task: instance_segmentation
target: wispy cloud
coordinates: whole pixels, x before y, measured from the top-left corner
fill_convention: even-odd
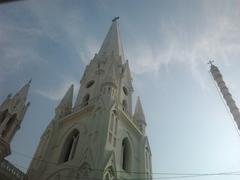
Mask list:
[[[233,61],[237,61],[240,54],[240,21],[236,13],[232,15],[227,11],[220,10],[222,6],[217,8],[217,10],[209,9],[209,3],[205,2],[204,7],[205,12],[202,16],[202,21],[199,26],[192,22],[196,27],[183,26],[180,22],[172,22],[171,19],[162,20],[160,23],[155,25],[159,28],[158,34],[155,33],[156,39],[164,39],[164,42],[154,43],[146,41],[137,33],[134,35],[140,37],[129,46],[128,53],[130,59],[134,59],[134,61],[130,61],[134,73],[139,74],[150,73],[156,75],[162,66],[167,67],[172,64],[180,63],[185,64],[193,76],[204,90],[206,87],[204,77],[202,77],[202,72],[207,70],[207,61],[214,58],[218,64],[222,63],[227,65]],[[211,15],[211,19],[207,17]],[[194,31],[192,35],[194,29],[199,29]]]
[[[29,8],[39,21],[40,26],[45,34],[56,42],[61,43],[68,44],[72,49],[79,56],[78,60],[84,62],[86,65],[89,61],[97,51],[99,45],[98,44],[95,38],[92,38],[92,35],[88,32],[88,28],[85,22],[84,16],[82,14],[80,9],[81,1],[74,7],[70,9],[66,8],[68,3],[64,1],[58,1],[58,4],[54,1],[46,3],[45,1],[33,1],[29,6]],[[52,9],[53,5],[55,7],[53,12]],[[58,16],[61,15],[61,18]]]
[[[74,86],[74,97],[76,97],[78,89],[79,89],[79,82],[74,78],[69,76],[65,76],[61,78],[61,83],[56,87],[50,86],[52,87],[46,87],[42,89],[35,89],[34,92],[51,100],[56,101],[60,100],[64,95],[67,91],[68,89],[71,85],[72,83]]]

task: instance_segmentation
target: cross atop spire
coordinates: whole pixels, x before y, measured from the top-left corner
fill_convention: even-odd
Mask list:
[[[121,18],[118,16],[114,18],[113,17],[112,22],[118,21],[117,20]]]
[[[98,55],[103,56],[107,55],[120,56],[124,61],[124,53],[123,51],[121,39],[118,25],[118,21],[119,17],[115,17],[112,21],[112,24],[109,30],[101,47],[99,51]]]
[[[213,65],[214,60],[208,60],[210,61],[206,64]]]

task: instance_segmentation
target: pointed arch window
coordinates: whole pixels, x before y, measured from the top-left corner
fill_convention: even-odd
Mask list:
[[[145,149],[145,167],[147,174],[147,178],[151,179],[151,162],[150,151],[148,146],[146,146]]]
[[[77,146],[79,139],[79,132],[78,130],[74,130],[68,137],[65,142],[63,147],[62,154],[60,159],[60,163],[65,162],[66,162],[73,159],[74,157]]]
[[[91,95],[87,94],[83,97],[82,104],[83,107],[88,105],[89,103],[90,96]]]
[[[130,171],[131,163],[131,154],[130,143],[128,139],[129,138],[124,138],[122,142],[122,148],[121,165],[122,169],[126,171]]]
[[[7,122],[5,128],[2,133],[2,137],[6,137],[14,123],[15,119],[16,121],[16,116],[18,115],[15,114],[11,116],[11,117]]]
[[[125,95],[128,96],[128,90],[125,86],[122,88]]]
[[[110,145],[111,144],[113,144],[114,147],[116,147],[117,139],[117,127],[118,129],[117,125],[118,126],[116,111],[114,109],[113,112],[111,114],[110,120],[108,137]]]
[[[108,169],[105,171],[103,180],[115,180],[115,175],[112,167],[108,167],[110,168],[106,168]]]
[[[8,112],[8,110],[3,111],[0,115],[0,126],[2,124],[6,117]]]
[[[149,159],[148,152],[148,148],[146,146],[145,151],[145,158],[146,168],[148,171],[149,167]]]
[[[90,88],[95,82],[96,81],[92,80],[90,81],[86,84],[86,88]]]
[[[124,99],[122,102],[122,110],[126,112],[127,110],[127,101]]]

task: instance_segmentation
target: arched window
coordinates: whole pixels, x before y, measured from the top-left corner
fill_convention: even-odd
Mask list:
[[[106,168],[108,169],[105,171],[103,180],[115,180],[115,175],[112,167],[108,167],[110,168]]]
[[[95,82],[96,81],[92,80],[90,81],[86,84],[86,88],[90,88]]]
[[[124,94],[127,96],[128,95],[128,91],[126,87],[124,85],[123,90]]]
[[[65,142],[63,147],[62,154],[60,159],[60,163],[62,162],[66,162],[73,159],[74,157],[78,142],[79,138],[79,131],[75,130],[68,136],[68,137]]]
[[[83,107],[88,105],[90,97],[90,96],[91,95],[87,94],[83,97],[82,104]]]
[[[2,124],[7,115],[8,111],[9,110],[7,110],[3,111],[0,115],[0,126]]]
[[[127,110],[127,102],[128,101],[124,100],[122,102],[122,110],[126,112]]]
[[[5,128],[2,133],[2,137],[6,137],[10,130],[13,125],[13,124],[16,119],[16,114],[12,115],[12,116],[8,121],[5,127]]]
[[[115,147],[116,147],[117,139],[117,119],[116,110],[113,110],[113,113],[111,113],[109,132],[108,139],[110,144],[111,144]],[[113,141],[113,145],[112,143]]]
[[[122,157],[121,161],[122,159],[121,165],[122,169],[126,171],[130,171],[131,163],[131,152],[129,140],[126,137],[124,140],[123,138],[122,145]]]
[[[145,158],[146,168],[148,171],[149,167],[149,159],[148,152],[148,148],[146,146],[145,151]]]
[[[114,132],[116,136],[117,134],[118,124],[118,120],[116,116],[115,121],[115,127]]]

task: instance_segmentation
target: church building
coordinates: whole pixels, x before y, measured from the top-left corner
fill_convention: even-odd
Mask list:
[[[133,90],[131,73],[128,62],[124,56],[119,30],[118,17],[112,20],[112,24],[100,49],[87,66],[80,82],[81,85],[75,102],[73,105],[73,95],[74,87],[71,85],[55,110],[55,116],[46,129],[41,138],[33,159],[27,172],[27,180],[85,180],[89,179],[114,180],[137,179],[152,179],[151,158],[151,153],[148,139],[145,132],[146,126],[145,118],[140,99],[138,96],[134,112],[132,112],[132,98]]]
[[[31,81],[30,81],[26,84],[12,97],[10,93],[0,106],[0,180],[23,180],[25,176],[26,175],[13,164],[6,160],[5,157],[6,157],[11,154],[11,149],[10,144],[17,131],[19,130],[22,122],[24,118],[26,112],[30,104],[31,103],[27,102],[27,97]]]

